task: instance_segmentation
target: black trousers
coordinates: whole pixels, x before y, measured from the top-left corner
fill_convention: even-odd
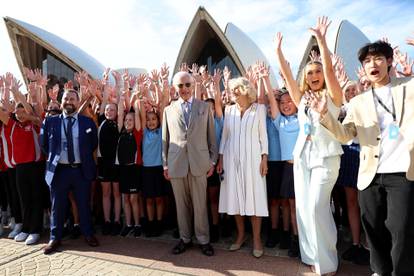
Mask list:
[[[3,171],[1,171],[0,174],[0,208],[2,212],[3,212],[7,211],[8,207],[8,200],[7,189],[6,187],[8,179],[7,178],[7,173]]]
[[[16,169],[14,168],[9,168],[5,173],[7,174],[7,178],[5,179],[6,187],[6,191],[11,212],[11,216],[15,218],[15,223],[22,223],[22,214],[19,195],[16,184]]]
[[[414,181],[410,181],[406,179],[405,173],[391,173],[389,174],[377,174],[369,187],[364,190],[359,192],[359,200],[361,211],[362,224],[366,233],[371,252],[371,268],[374,272],[384,275],[409,276],[414,275]]]
[[[22,232],[29,233],[35,233],[40,234],[42,230],[43,218],[43,194],[44,189],[43,185],[46,185],[44,180],[45,162],[31,162],[16,165],[16,182],[20,197],[21,206],[23,215],[23,225]]]

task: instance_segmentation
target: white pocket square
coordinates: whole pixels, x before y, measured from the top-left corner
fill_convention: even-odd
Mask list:
[[[90,133],[92,130],[93,129],[90,128],[86,129],[86,133]]]

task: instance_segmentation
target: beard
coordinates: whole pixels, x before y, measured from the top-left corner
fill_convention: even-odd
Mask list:
[[[75,112],[76,111],[76,107],[74,105],[70,104],[66,104],[63,106],[63,110],[64,110],[66,114],[71,114]]]

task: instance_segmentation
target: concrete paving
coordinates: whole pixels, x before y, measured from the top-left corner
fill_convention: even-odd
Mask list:
[[[167,236],[156,239],[152,239],[128,237],[123,237],[98,236],[101,246],[94,248],[87,246],[82,239],[64,241],[60,251],[48,256],[44,255],[42,249],[46,245],[47,236],[37,245],[29,246],[4,238],[0,239],[0,275],[149,275],[287,275],[310,276],[314,275],[307,266],[301,264],[299,260],[286,257],[286,251],[274,249],[265,251],[265,256],[259,259],[254,258],[250,252],[252,248],[248,245],[237,252],[227,252],[228,241],[224,240],[214,245],[217,253],[212,257],[203,256],[197,245],[180,255],[174,255],[169,252],[177,241]],[[360,276],[371,275],[368,266],[359,266],[348,263],[342,262],[337,276]]]

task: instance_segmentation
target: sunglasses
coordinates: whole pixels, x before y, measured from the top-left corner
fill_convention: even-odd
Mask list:
[[[185,87],[184,86],[188,88],[191,87],[191,83],[187,83],[183,84],[177,84],[177,87],[181,89],[181,88]]]

